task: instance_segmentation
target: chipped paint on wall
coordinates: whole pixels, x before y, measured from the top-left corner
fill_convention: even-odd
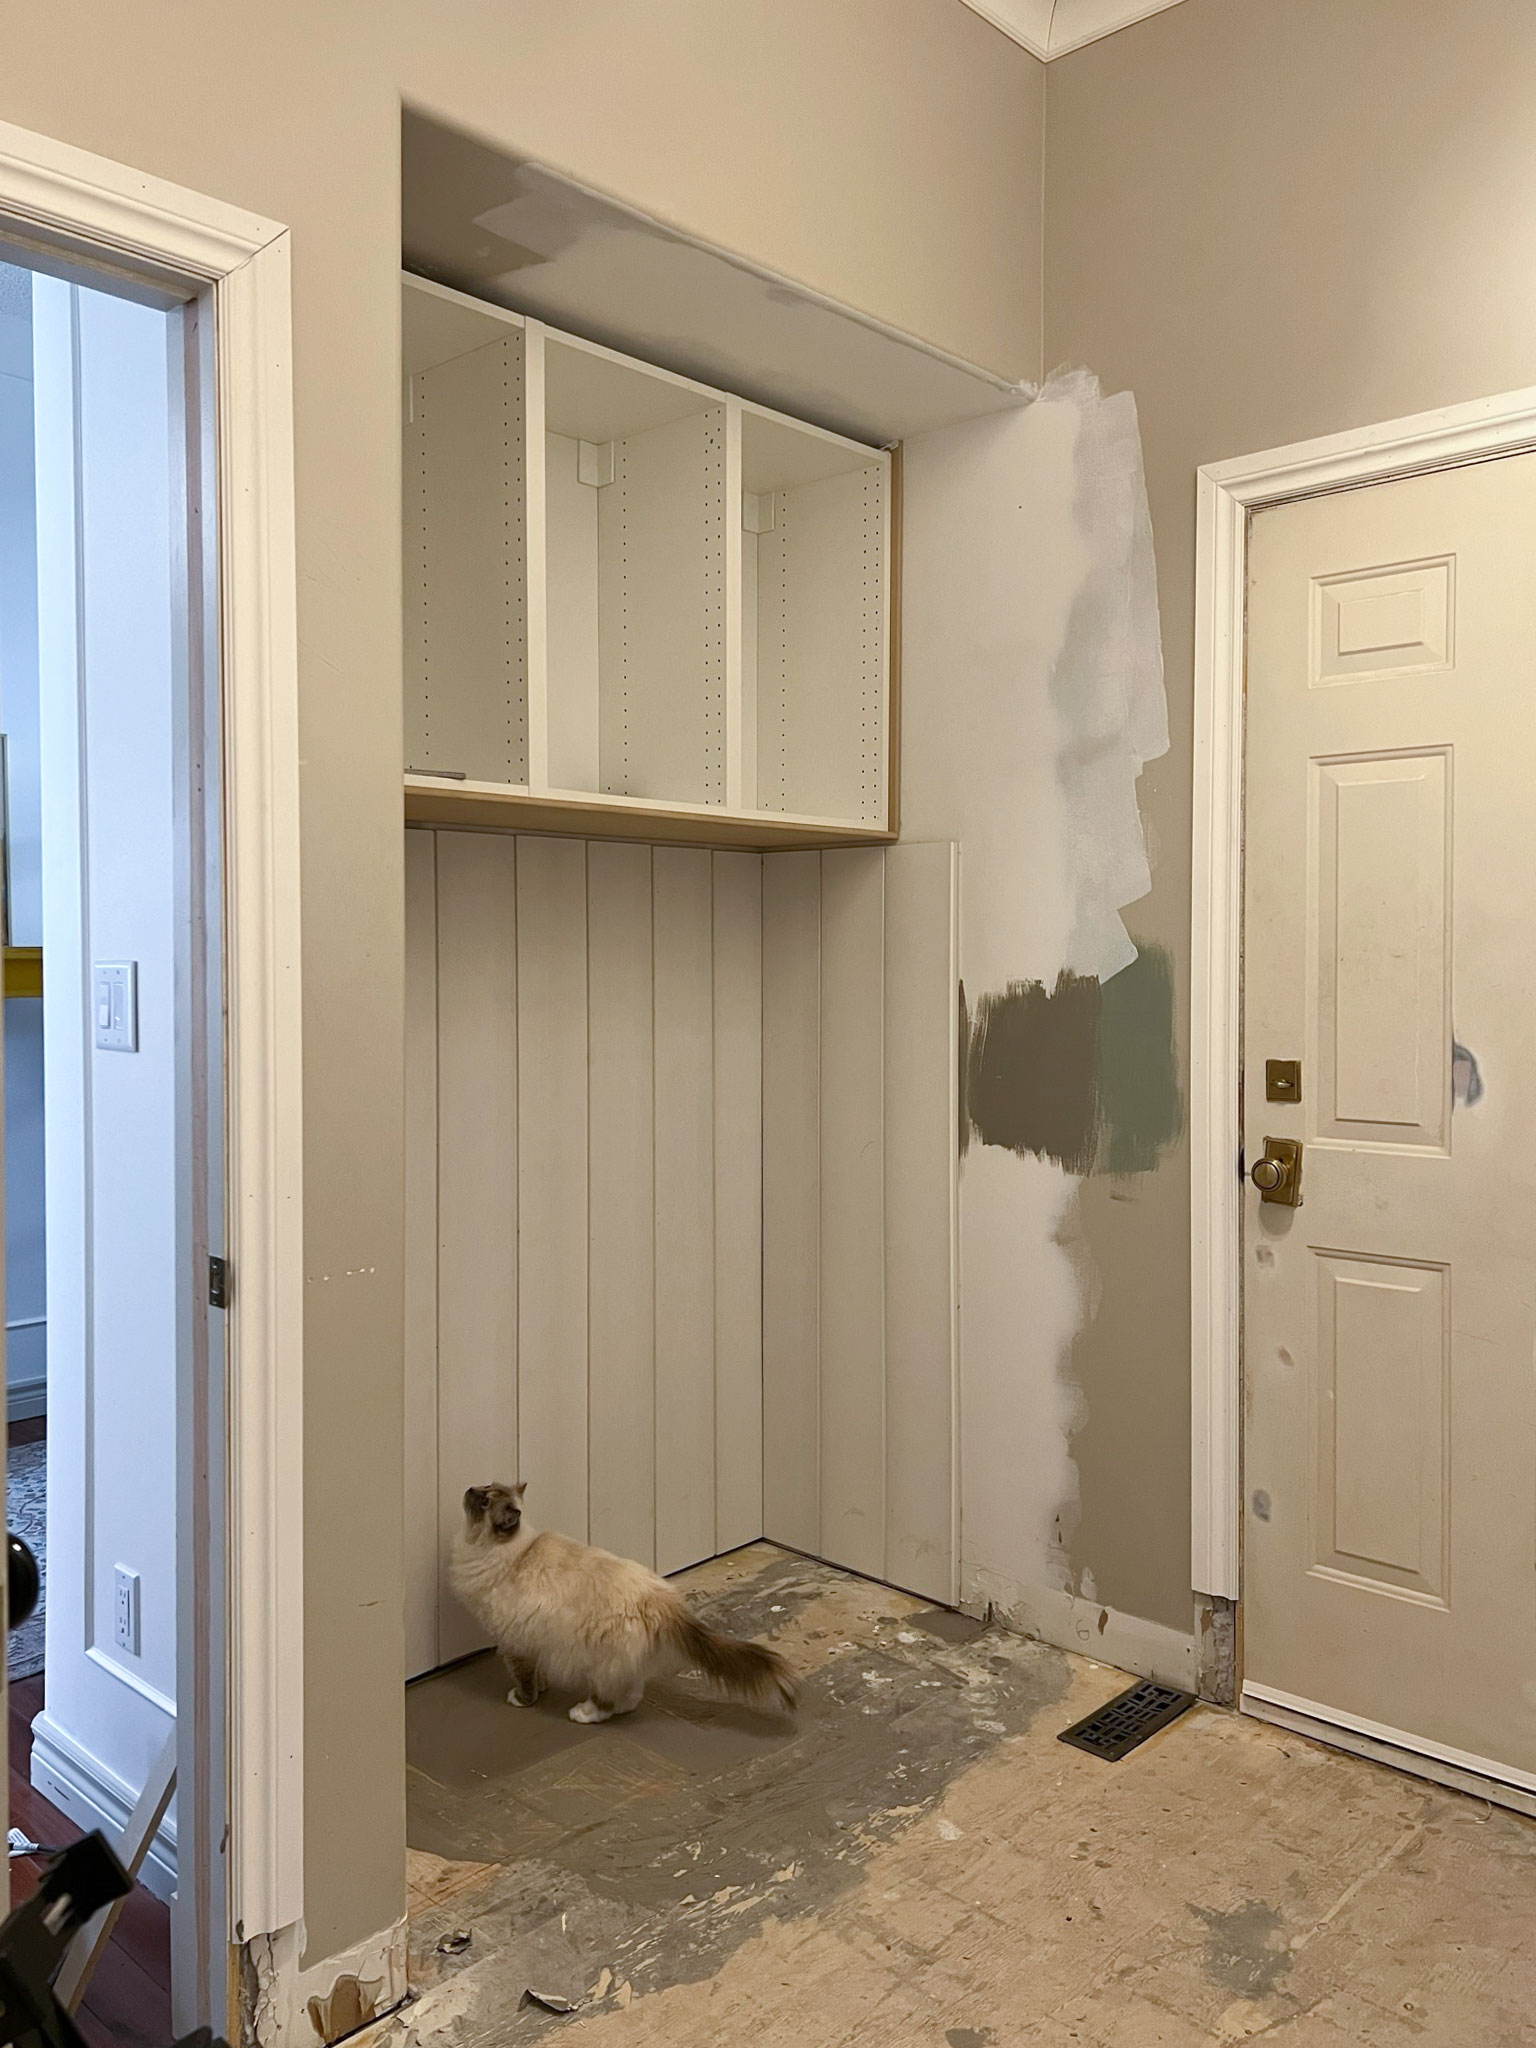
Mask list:
[[[246,1941],[240,1951],[241,2038],[253,2048],[324,2048],[395,2010],[407,1996],[408,1924],[403,1916],[398,1922],[322,1963],[306,1964],[303,1922]]]
[[[1151,535],[1133,397],[1104,398],[1089,373],[1053,376],[1027,410],[912,438],[905,446],[903,837],[957,840],[960,850],[961,1074],[962,1594],[1065,1642],[1078,1624],[1083,1580],[1067,1564],[1079,1494],[1071,1441],[1085,1415],[1070,1363],[1075,1339],[1091,1315],[1098,1283],[1075,1223],[1078,1191],[1085,1175],[1148,1172],[1183,1128],[1173,1038],[1172,964],[1164,952],[1137,953],[1122,916],[1150,887],[1150,867],[1135,791],[1142,765],[1168,747]]]

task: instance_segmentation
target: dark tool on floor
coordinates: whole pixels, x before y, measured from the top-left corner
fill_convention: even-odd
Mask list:
[[[88,2048],[67,2005],[55,1990],[55,1980],[72,1960],[71,1951],[82,1929],[133,1891],[133,1880],[99,1830],[54,1855],[44,1872],[37,1892],[0,1923],[0,2048],[16,2043],[29,2048]],[[26,1620],[34,1609],[41,1589],[36,1561],[26,1543],[8,1531],[8,1617],[11,1628]],[[205,2027],[174,2044],[174,2048],[228,2048]]]
[[[16,2043],[34,2048],[87,2048],[68,2010],[55,1994],[52,1981],[80,1930],[99,1912],[132,1890],[132,1882],[100,1832],[86,1836],[58,1855],[47,1867],[36,1895],[14,1910],[0,1926],[0,2048]],[[205,2028],[185,2038],[174,2048],[226,2048]]]
[[[1117,1761],[1182,1715],[1195,1703],[1195,1695],[1151,1682],[1137,1683],[1058,1735],[1059,1740],[1107,1761]]]

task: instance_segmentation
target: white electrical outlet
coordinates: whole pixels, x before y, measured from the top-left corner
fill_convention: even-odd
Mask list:
[[[116,1566],[114,1574],[114,1637],[116,1645],[136,1657],[140,1651],[140,1575],[122,1566]]]
[[[95,1018],[95,1044],[97,1049],[136,1053],[138,1049],[137,969],[136,962],[114,963],[96,962],[93,971],[93,998]]]

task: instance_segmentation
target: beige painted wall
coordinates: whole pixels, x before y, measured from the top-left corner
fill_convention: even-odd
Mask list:
[[[1138,401],[1159,567],[1173,748],[1146,770],[1140,787],[1154,855],[1155,889],[1127,918],[1134,935],[1171,944],[1180,968],[1180,1031],[1187,1036],[1194,475],[1198,464],[1536,382],[1536,13],[1527,0],[1463,0],[1451,11],[1380,0],[1188,0],[1048,69],[1046,360],[1087,362],[1110,390],[1131,387]],[[1189,1616],[1187,1495],[1168,1475],[1188,1469],[1188,1159],[1183,1151],[1142,1183],[1088,1182],[1081,1215],[1103,1290],[1097,1317],[1075,1349],[1088,1420],[1075,1441],[1083,1508],[1071,1551],[1108,1604],[1183,1627]]]
[[[401,95],[1013,378],[1038,373],[1041,68],[953,0],[555,0],[343,0],[222,8],[159,0],[126,10],[63,0],[48,8],[4,7],[0,116],[282,220],[294,230],[306,1011],[306,1645],[306,1894],[310,1956],[320,1957],[393,1921],[403,1907],[401,1536],[401,765],[397,370],[398,110]]]

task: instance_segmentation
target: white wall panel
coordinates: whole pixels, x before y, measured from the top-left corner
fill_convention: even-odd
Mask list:
[[[860,849],[821,855],[820,1386],[820,1517],[822,1554],[872,1577],[885,1576],[884,1047],[884,851]]]
[[[476,1639],[437,1574],[455,1528],[463,1485],[505,1470],[529,1481],[532,1518],[671,1571],[763,1535],[941,1600],[955,1592],[956,857],[950,845],[771,855],[444,832],[408,840],[409,1375],[413,1467],[408,1494],[412,1670],[472,1649]]]
[[[884,1575],[895,1583],[945,1603],[957,1598],[958,1510],[955,1430],[958,1364],[957,1178],[958,1116],[958,849],[942,842],[893,846],[885,856],[884,1055],[886,1528]]]
[[[654,853],[656,1317],[656,1521],[658,1570],[672,1572],[715,1553],[713,1001],[712,972],[713,901],[711,855],[707,850],[658,847]]]
[[[956,1435],[957,941],[954,849],[945,843],[878,850],[766,856],[763,863],[764,1521],[768,1537],[942,1601],[954,1598],[957,1563]]]
[[[517,839],[517,1140],[520,1241],[518,1269],[519,1449],[531,1520],[585,1541],[588,1535],[588,1442],[587,909],[586,845],[582,841],[531,837]]]
[[[653,1448],[656,1422],[654,1126],[651,848],[595,841],[588,846],[588,1168],[590,1177],[589,1352],[590,1531],[594,1544],[654,1565],[656,1516]]]
[[[439,1662],[465,1654],[483,1639],[447,1590],[446,1565],[466,1486],[516,1476],[519,1462],[518,1371],[518,1280],[519,1258],[516,842],[489,835],[443,835],[437,839],[438,1103],[439,1128],[437,1282],[439,1385],[452,1391],[439,1405],[437,1444],[440,1595]]]
[[[721,1552],[757,1539],[763,1532],[762,1243],[762,1027],[761,860],[757,855],[719,852],[713,854],[714,1014],[715,1438],[716,1542]]]
[[[815,1554],[820,1549],[820,1092],[821,858],[814,852],[763,857],[763,1233],[764,1531],[772,1539]]]

